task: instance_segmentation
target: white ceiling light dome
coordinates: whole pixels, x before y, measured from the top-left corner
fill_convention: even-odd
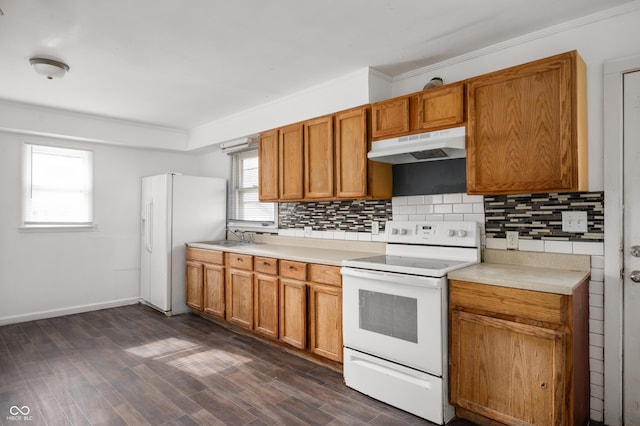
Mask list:
[[[62,62],[50,59],[44,58],[34,57],[29,59],[30,64],[32,65],[37,73],[44,76],[48,79],[61,78],[69,71],[69,66]]]

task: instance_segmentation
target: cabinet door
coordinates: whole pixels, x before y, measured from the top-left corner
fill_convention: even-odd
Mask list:
[[[303,128],[302,124],[295,124],[279,129],[279,161],[278,165],[279,173],[279,198],[282,200],[303,200]]]
[[[254,289],[255,293],[254,300],[254,329],[261,334],[277,339],[278,337],[279,292],[278,277],[273,275],[269,275],[260,273],[254,273]]]
[[[410,104],[409,97],[400,97],[372,104],[372,138],[381,138],[387,136],[394,136],[400,134],[405,133],[410,131],[410,125],[409,106]]]
[[[304,127],[304,195],[305,199],[329,198],[333,196],[334,192],[333,183],[334,169],[333,120],[333,116],[326,116],[305,122]]]
[[[259,197],[260,201],[274,201],[278,199],[278,129],[267,132],[261,133],[259,137],[258,153],[259,163]]]
[[[453,310],[451,318],[451,403],[458,406],[506,424],[556,425],[567,424],[566,413],[563,402],[565,397],[563,384],[566,379],[563,374],[565,361],[565,336],[564,332]]]
[[[203,310],[203,264],[198,262],[186,261],[186,305],[196,310],[201,311]]]
[[[365,197],[367,193],[367,167],[368,163],[367,112],[367,108],[360,108],[335,114],[335,157],[336,197],[341,198]]]
[[[253,287],[253,274],[251,271],[229,268],[229,277],[226,288],[227,298],[226,317],[228,321],[248,329],[253,329],[253,298],[254,294]]]
[[[280,340],[302,350],[306,348],[306,339],[307,319],[306,314],[307,310],[306,301],[306,283],[301,281],[283,278],[280,278]]]
[[[584,64],[575,51],[474,78],[467,82],[467,101],[468,115],[467,138],[467,193],[472,194],[521,193],[572,191],[586,190],[586,129],[581,126],[585,112]]]
[[[423,130],[432,130],[464,123],[464,84],[460,82],[428,90],[421,92],[418,98],[418,127]]]
[[[343,357],[342,326],[342,292],[341,288],[332,286],[315,284],[311,283],[309,288],[310,342],[310,351],[316,354],[342,363]]]
[[[209,314],[222,318],[225,318],[225,290],[224,267],[220,265],[216,265],[204,264],[204,311]]]

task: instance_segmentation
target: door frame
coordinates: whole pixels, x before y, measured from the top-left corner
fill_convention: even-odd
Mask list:
[[[604,274],[604,309],[605,313],[604,360],[604,416],[605,424],[613,426],[622,425],[623,407],[623,376],[622,372],[623,342],[623,310],[624,306],[622,268],[623,270],[623,172],[622,165],[623,149],[623,75],[628,72],[640,70],[640,55],[607,62],[604,65],[604,125],[603,134],[605,206],[605,227],[604,250],[605,257]]]

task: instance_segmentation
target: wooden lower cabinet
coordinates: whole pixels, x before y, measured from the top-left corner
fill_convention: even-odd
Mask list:
[[[342,315],[342,299],[341,276],[339,267],[311,264],[309,270],[309,351],[317,355],[339,362],[343,362]]]
[[[218,251],[187,247],[186,250],[186,304],[193,309],[200,311],[204,311],[224,318],[224,262],[223,252]]]
[[[188,247],[186,267],[187,281],[187,304],[199,312],[224,319],[228,322],[246,329],[259,336],[277,340],[287,345],[325,359],[341,363],[343,359],[342,324],[342,287],[339,267],[234,253],[226,253]]]
[[[225,318],[225,268],[221,265],[204,264],[204,312],[221,318]]]
[[[456,413],[479,415],[468,419],[481,424],[490,424],[490,420],[509,425],[587,425],[589,420],[588,319],[588,305],[587,282],[583,282],[572,295],[562,295],[451,280],[450,285],[450,403],[463,410]]]
[[[280,334],[280,340],[290,345],[299,349],[305,349],[307,337],[307,317],[306,313],[307,309],[307,298],[306,296],[307,288],[306,282],[293,279],[280,278],[280,322],[279,326]]]
[[[341,288],[333,286],[318,284],[310,284],[309,289],[309,318],[310,340],[309,350],[313,353],[335,361],[342,362],[343,358],[342,333],[342,292]]]
[[[226,253],[227,259],[228,271],[226,287],[226,320],[242,327],[249,329],[253,329],[254,304],[253,267],[253,257],[246,255],[234,253]]]
[[[186,262],[186,305],[196,310],[201,311],[203,310],[203,282],[204,284],[203,271],[204,267],[202,263],[188,260]]]
[[[279,279],[277,275],[277,259],[260,257],[255,257],[254,264],[254,328],[256,332],[274,339],[278,339],[279,311]]]

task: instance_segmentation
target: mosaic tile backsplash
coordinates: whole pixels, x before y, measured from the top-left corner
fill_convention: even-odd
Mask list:
[[[302,229],[306,226],[311,226],[313,231],[336,231],[359,232],[371,232],[371,221],[378,221],[380,226],[380,232],[384,231],[384,225],[392,216],[392,200],[346,200],[340,201],[305,202],[295,203],[279,203],[279,229]]]
[[[586,241],[599,242],[604,240],[604,192],[578,192],[572,193],[529,194],[511,195],[493,195],[484,197],[485,223],[486,238],[506,238],[505,231],[518,231],[520,239],[571,241]],[[562,231],[562,211],[587,211],[588,233],[574,233]]]

